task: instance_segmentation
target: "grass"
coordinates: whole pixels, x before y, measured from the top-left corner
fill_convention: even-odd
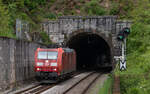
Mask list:
[[[116,68],[115,73],[116,75],[120,75],[120,78],[121,94],[149,94],[150,90],[150,72],[149,74],[150,70],[150,49],[148,48],[146,52],[141,53],[136,51],[127,55],[127,70],[125,71],[120,72],[118,67]]]
[[[101,89],[100,87],[99,94],[112,94],[112,85],[113,81],[112,76],[108,76],[107,80],[104,82],[104,85]]]
[[[4,32],[0,32],[0,37],[4,37],[15,38],[16,40],[16,36],[11,32],[13,31],[7,31],[9,32],[6,31]]]

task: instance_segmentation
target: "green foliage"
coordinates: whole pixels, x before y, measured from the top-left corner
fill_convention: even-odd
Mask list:
[[[123,72],[120,72],[118,69],[115,73],[120,75],[121,89],[122,94],[149,94],[150,86],[150,78],[149,80],[150,75],[149,70],[150,72],[150,49],[147,49],[145,53],[142,53],[138,51],[133,52],[129,54],[128,53],[127,60],[127,70]]]
[[[10,37],[14,36],[15,26],[15,22],[17,18],[28,21],[33,27],[30,28],[31,31],[39,30],[39,25],[38,25],[42,20],[43,19],[45,14],[43,13],[45,9],[43,6],[46,6],[47,2],[47,0],[19,0],[16,2],[15,2],[12,0],[0,0],[0,5],[1,3],[0,10],[1,14],[5,14],[0,17],[0,19],[2,19],[3,19],[3,21],[1,20],[2,25],[1,23],[0,26],[2,26],[1,31],[4,31],[2,32],[0,32],[1,37],[2,36],[6,36]],[[5,31],[5,33],[3,32]],[[4,28],[5,26],[5,29]]]
[[[0,19],[3,19],[3,21],[1,20],[0,24],[2,28],[1,29],[0,35],[3,36],[7,36],[11,37],[15,35],[15,23],[18,18],[26,21],[30,23],[28,24],[31,24],[30,29],[30,31],[38,31],[40,30],[39,25],[39,23],[45,19],[57,19],[57,17],[65,15],[102,15],[106,14],[106,10],[101,6],[99,2],[102,0],[96,0],[88,1],[88,2],[84,0],[74,1],[72,1],[74,6],[70,10],[71,2],[69,6],[68,4],[68,0],[47,0],[17,0],[17,2],[16,2],[13,0],[0,0],[1,5],[0,7],[0,11],[2,15],[1,14]],[[79,12],[78,14],[75,12],[80,11],[81,11],[81,13]],[[83,9],[83,12],[80,10]],[[53,7],[52,9],[51,11],[51,7]],[[5,27],[4,25],[5,23]],[[4,32],[5,30],[5,34]]]
[[[137,86],[140,83],[141,80],[142,79],[135,76],[135,77],[134,76],[122,76],[120,77],[120,82],[121,82],[121,92],[125,93],[125,94],[131,94],[126,92],[132,92],[132,93],[134,94],[135,92],[138,94],[137,92],[139,91],[135,90],[136,87],[135,86]],[[130,91],[127,91],[127,88],[130,89]],[[128,80],[128,82],[126,80]],[[130,88],[132,88],[131,90]],[[131,79],[132,78],[132,79]],[[134,91],[133,90],[134,90]],[[134,92],[134,93],[133,93]]]
[[[52,44],[52,42],[49,37],[47,33],[45,32],[40,32],[40,36],[42,40],[43,43],[47,45]]]
[[[8,11],[4,5],[3,5],[1,0],[0,1],[0,5],[1,3],[0,10],[0,36],[14,37],[12,30],[11,32],[10,24],[9,19],[10,21],[10,16]]]
[[[132,33],[130,34],[127,43],[128,41],[128,46],[127,44],[128,49],[128,53],[136,51],[135,50],[135,49],[140,52],[145,52],[147,48],[150,44],[147,40],[150,40],[150,36],[149,38],[150,34],[150,31],[149,33],[150,26],[148,25],[142,24],[144,23],[137,22],[133,24],[131,28],[132,29]]]
[[[141,0],[143,1],[139,1],[137,2],[138,6],[134,9],[136,10],[134,10],[130,13],[132,17],[133,19],[134,17],[134,22],[142,23],[143,25],[146,24],[150,24],[150,1],[148,0]]]
[[[139,75],[135,76],[131,75],[133,76],[129,76],[125,75],[127,76],[122,76],[120,80],[121,84],[121,90],[122,94],[149,94],[150,87],[149,89],[150,83],[149,85],[150,81],[150,80],[145,79],[143,75]]]
[[[123,18],[130,19],[131,17],[131,15],[129,15],[132,10],[134,10],[135,6],[135,2],[137,1],[127,0],[115,0],[117,1],[112,1],[112,5],[111,3],[110,7],[111,5],[109,13],[111,15],[118,15],[120,19],[125,19]]]
[[[147,40],[150,40],[150,30],[149,32],[150,28],[150,23],[149,25],[150,17],[150,2],[148,0],[145,0],[137,2],[138,3],[138,7],[136,8],[134,8],[136,9],[132,11],[131,14],[130,14],[133,19],[132,32],[129,37],[128,42],[129,43],[128,46],[129,52],[133,52],[134,50],[135,49],[136,49],[141,52],[145,52],[150,45],[149,41]]]
[[[64,15],[75,15],[76,14],[75,10],[73,10],[65,9],[64,11]]]
[[[82,7],[78,5],[75,6],[76,9],[80,9]]]
[[[105,81],[103,86],[100,88],[99,93],[100,94],[112,94],[112,88],[111,90],[113,81],[111,74],[110,77],[109,75],[106,81]]]
[[[132,24],[131,29],[131,33],[128,38],[127,43],[127,70],[123,72],[121,72],[118,70],[116,70],[116,74],[121,76],[121,90],[122,94],[149,94],[150,90],[150,68],[150,41],[149,43],[150,37],[150,1],[148,0],[142,0],[136,1],[136,4],[134,5],[134,9],[130,8],[133,7],[130,5],[123,8],[123,9],[127,11],[126,16],[127,17],[123,16],[121,17],[128,18],[128,17],[132,18],[133,23]]]
[[[70,10],[66,9],[64,11],[64,15],[68,15],[70,12]]]
[[[89,2],[85,4],[85,5],[82,10],[87,14],[90,15],[105,15],[106,14],[106,10],[101,6],[99,4],[98,0],[93,0]]]
[[[110,13],[110,15],[115,15],[119,14],[119,3],[115,2],[113,2],[111,6]]]
[[[59,17],[59,16],[63,16],[63,14],[64,13],[60,12],[56,15]]]
[[[85,0],[79,0],[81,4],[82,3],[85,3]]]
[[[52,13],[49,13],[45,15],[45,18],[52,19],[56,19],[56,14]]]

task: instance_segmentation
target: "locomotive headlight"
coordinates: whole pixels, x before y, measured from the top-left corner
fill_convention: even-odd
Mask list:
[[[43,63],[41,62],[37,62],[37,66],[43,66]]]
[[[37,68],[38,72],[40,69],[41,68]]]
[[[51,66],[57,66],[57,63],[51,63]]]

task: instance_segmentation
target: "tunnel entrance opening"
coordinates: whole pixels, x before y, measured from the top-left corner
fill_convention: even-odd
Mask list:
[[[111,53],[110,48],[106,41],[103,38],[96,34],[84,32],[85,33],[80,33],[76,35],[71,37],[69,41],[68,41],[66,45],[70,48],[71,48],[75,49],[77,57],[77,70],[86,70],[101,69],[107,67],[111,65]]]

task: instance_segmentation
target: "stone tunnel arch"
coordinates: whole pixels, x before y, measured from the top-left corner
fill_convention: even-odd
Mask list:
[[[82,31],[78,31],[71,33],[73,34],[70,34],[68,39],[67,40],[65,44],[67,47],[75,49],[77,56],[77,68],[78,70],[87,69],[99,69],[107,67],[112,68],[112,53],[111,42],[110,44],[108,40],[105,40],[105,35],[101,34],[102,33],[90,32],[84,32],[84,30],[80,30]]]

